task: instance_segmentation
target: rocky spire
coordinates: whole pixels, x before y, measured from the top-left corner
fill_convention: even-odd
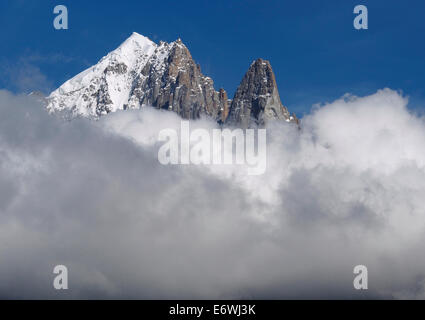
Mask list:
[[[286,107],[282,106],[274,74],[269,61],[258,59],[251,64],[236,92],[230,108],[230,113],[226,122],[230,124],[244,128],[248,128],[254,124],[263,125],[270,120],[284,120],[288,122],[296,120],[294,116],[291,116]]]

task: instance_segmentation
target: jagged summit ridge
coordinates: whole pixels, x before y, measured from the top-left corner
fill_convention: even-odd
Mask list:
[[[196,119],[204,115],[223,123],[246,127],[250,126],[252,122],[262,125],[271,119],[294,121],[288,111],[281,103],[274,75],[269,62],[261,59],[254,61],[241,83],[233,100],[228,99],[227,92],[223,89],[215,91],[213,79],[202,74],[200,66],[194,61],[188,49],[180,39],[170,43],[161,41],[159,45],[138,33],[134,33],[116,49],[104,57],[95,65],[67,81],[47,98],[47,108],[49,112],[65,111],[74,116],[96,118],[118,110],[137,109],[146,106],[150,106],[175,112],[185,119]]]

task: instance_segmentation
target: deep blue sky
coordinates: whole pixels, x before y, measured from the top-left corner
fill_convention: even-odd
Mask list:
[[[325,0],[269,1],[233,0],[205,1],[131,0],[109,1],[72,0],[13,0],[0,3],[0,87],[17,92],[25,92],[38,89],[46,93],[97,61],[120,44],[135,30],[155,41],[164,40],[169,42],[181,37],[204,72],[213,78],[217,88],[224,87],[231,97],[251,62],[258,57],[270,60],[274,69],[283,103],[300,116],[309,110],[313,103],[330,101],[348,92],[358,95],[365,95],[385,87],[400,90],[411,97],[411,108],[418,108],[425,103],[425,0],[402,0]],[[69,30],[56,31],[53,27],[53,7],[59,4],[65,4],[69,10]],[[369,12],[369,30],[356,31],[353,26],[353,8],[359,4],[367,5]]]

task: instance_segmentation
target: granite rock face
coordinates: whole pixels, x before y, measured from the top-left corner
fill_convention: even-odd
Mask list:
[[[228,96],[222,88],[218,93],[214,88],[214,84],[212,79],[202,74],[200,66],[195,63],[188,49],[180,39],[170,44],[162,42],[154,55],[142,70],[141,74],[137,77],[130,95],[130,101],[135,101],[132,105],[136,104],[145,105],[150,105],[160,109],[166,109],[175,112],[185,119],[197,119],[202,115],[206,115],[216,119],[220,112],[220,110],[225,108],[227,100],[224,98]],[[164,52],[168,52],[164,58],[158,59],[159,55],[164,54]]]
[[[250,66],[235,94],[230,107],[230,113],[226,122],[232,125],[247,128],[255,125],[264,126],[269,120],[283,120],[289,122],[297,122],[296,118],[290,114],[286,107],[282,105],[273,71],[269,61],[261,59],[257,59]]]

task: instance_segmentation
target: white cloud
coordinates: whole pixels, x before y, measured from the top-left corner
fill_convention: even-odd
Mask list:
[[[244,167],[161,166],[157,159],[157,133],[164,128],[180,128],[180,119],[172,113],[149,109],[112,114],[95,123],[79,119],[66,124],[48,115],[31,99],[0,91],[0,297],[13,298],[249,298],[305,298],[422,297],[425,274],[424,242],[425,220],[425,122],[407,110],[407,100],[398,93],[387,89],[364,98],[348,97],[320,107],[304,118],[302,130],[285,124],[273,123],[268,130],[268,160],[266,173],[261,176],[247,176]],[[53,267],[58,264],[67,265],[70,276],[68,293],[53,291]],[[369,292],[356,292],[353,287],[353,267],[364,263],[369,269]],[[214,128],[216,124],[202,120],[191,124],[192,128],[201,127]]]

